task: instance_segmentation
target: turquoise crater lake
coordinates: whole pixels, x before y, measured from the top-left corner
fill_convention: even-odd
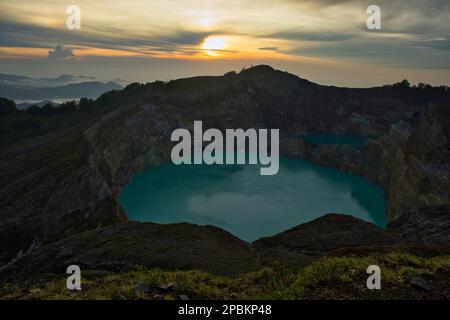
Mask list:
[[[136,175],[122,191],[119,200],[130,220],[154,222],[163,224],[185,222],[204,225],[208,224],[220,227],[247,241],[253,241],[261,237],[270,236],[321,216],[327,213],[339,213],[350,214],[384,228],[386,224],[385,213],[385,202],[382,189],[362,178],[350,175],[331,168],[318,166],[306,161],[284,159],[280,159],[280,168],[278,174],[273,176],[260,176],[260,165],[180,165],[166,164],[148,169]]]
[[[299,136],[302,140],[313,143],[319,145],[327,145],[331,144],[344,145],[350,146],[355,148],[364,144],[368,142],[373,137],[369,136],[364,136],[352,134],[307,134],[305,135],[301,135]]]

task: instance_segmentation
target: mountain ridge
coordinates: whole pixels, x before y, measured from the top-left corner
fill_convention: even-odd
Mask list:
[[[427,212],[436,205],[445,212],[450,197],[444,195],[450,178],[444,174],[437,181],[428,168],[438,168],[440,173],[448,164],[448,141],[450,96],[448,92],[415,88],[396,88],[352,89],[325,87],[298,81],[296,76],[262,67],[239,74],[229,74],[213,79],[175,80],[171,82],[135,83],[122,89],[105,93],[95,100],[84,99],[78,103],[66,103],[54,110],[50,108],[37,113],[17,110],[13,101],[0,100],[1,138],[8,137],[1,145],[0,178],[3,182],[0,193],[0,264],[20,265],[21,255],[73,236],[82,238],[85,231],[99,241],[94,230],[121,228],[127,216],[117,200],[121,189],[138,171],[170,161],[171,133],[176,128],[192,129],[193,120],[202,119],[205,126],[221,129],[232,128],[281,128],[280,147],[281,156],[308,160],[366,177],[384,187],[391,212],[387,217],[392,221],[404,216],[407,223],[395,227],[412,242],[422,244],[429,240],[445,241],[446,237],[422,232],[423,238],[413,232],[417,229],[414,216],[427,221]],[[373,140],[363,147],[355,149],[332,146],[318,146],[299,139],[299,134],[309,132],[374,134]],[[292,244],[289,236],[281,253],[292,257],[290,250],[298,245]],[[101,260],[103,249],[93,250],[89,259]],[[135,227],[127,227],[126,237],[134,238],[136,231]],[[68,252],[67,259],[75,258],[74,253]],[[443,232],[432,227],[429,232]],[[445,219],[449,215],[439,215],[439,219]],[[158,231],[164,227],[152,226]],[[413,213],[420,209],[420,216]],[[383,237],[384,232],[375,232]],[[273,243],[280,241],[274,237]]]

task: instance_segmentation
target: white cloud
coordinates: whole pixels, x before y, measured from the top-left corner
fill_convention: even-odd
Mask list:
[[[59,43],[53,50],[49,50],[48,55],[48,59],[51,60],[61,60],[72,57],[75,55],[71,49],[67,48],[63,45],[59,45]]]

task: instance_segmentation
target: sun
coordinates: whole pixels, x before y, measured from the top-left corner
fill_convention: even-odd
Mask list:
[[[206,16],[208,17],[204,17],[198,20],[198,24],[204,28],[210,29],[211,28],[212,28],[215,22],[213,18]]]
[[[227,44],[227,41],[225,37],[219,36],[210,36],[206,38],[205,38],[201,46],[202,49],[213,52],[213,51],[217,50],[221,50],[225,48]]]

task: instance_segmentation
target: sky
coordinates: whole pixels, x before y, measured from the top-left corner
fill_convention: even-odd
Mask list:
[[[38,77],[70,74],[96,77],[102,80],[122,79],[127,82],[145,82],[201,75],[220,75],[232,70],[238,71],[251,65],[266,64],[321,84],[341,86],[366,87],[396,82],[406,78],[413,83],[425,82],[437,85],[450,85],[450,0],[444,0],[353,1],[345,0],[157,0],[28,0],[12,1],[0,0],[0,72]],[[369,4],[377,4],[381,10],[381,30],[369,30],[366,25]],[[81,29],[70,30],[65,23],[70,15],[66,12],[68,5],[77,5],[81,11]]]

